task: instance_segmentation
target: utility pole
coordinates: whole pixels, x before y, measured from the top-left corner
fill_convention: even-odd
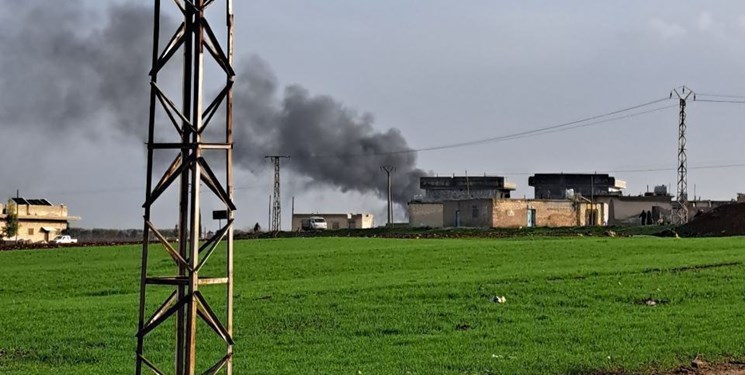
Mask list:
[[[290,158],[290,156],[280,155],[269,155],[264,158],[270,159],[274,167],[274,184],[272,208],[272,212],[271,231],[276,232],[281,231],[281,213],[280,180],[280,160],[283,158]]]
[[[162,24],[161,0],[154,0],[151,79],[150,86],[147,149],[147,166],[141,263],[139,313],[136,353],[135,374],[151,373],[160,374],[194,375],[197,368],[206,370],[205,374],[232,373],[233,345],[233,235],[234,214],[232,158],[234,146],[232,132],[232,90],[235,79],[233,67],[233,0],[203,0],[175,1],[166,14],[177,13],[183,18],[166,43],[160,42]],[[170,189],[179,191],[177,235],[178,242],[175,246],[151,220],[153,210],[159,207],[157,201]],[[173,364],[167,368],[148,357],[145,343],[154,330],[168,330],[175,329]],[[202,197],[211,192],[227,213],[227,222],[208,239],[200,240],[200,234],[203,223],[200,216]],[[205,340],[210,331],[221,341],[224,351],[214,363],[196,364],[198,357],[197,327],[210,327],[199,334]],[[181,82],[182,92],[179,100],[172,100],[158,85],[158,76],[165,67],[180,65],[182,69]],[[221,83],[222,90],[207,103],[204,92],[206,59],[215,61],[221,77],[210,84]],[[154,274],[163,267],[147,268],[151,250],[164,249],[173,263],[170,273]],[[211,306],[217,294],[203,295],[202,288],[208,286],[225,285],[225,300],[215,304],[226,307],[219,315]],[[165,152],[178,154],[162,175],[154,174],[155,152]],[[226,263],[216,275],[204,276],[202,269],[215,251],[225,251],[225,257],[212,257]],[[215,33],[208,16],[221,13],[225,18],[225,33]],[[215,170],[224,172],[224,176],[218,176],[208,162],[207,153],[224,156]],[[171,142],[156,141],[156,134],[166,130],[175,131],[171,137],[179,141]],[[213,130],[222,136],[214,142],[204,141],[204,130]],[[225,10],[219,13],[211,13],[217,4]],[[164,294],[155,288],[171,291],[165,299],[161,299]],[[159,245],[150,244],[151,235],[159,240]],[[224,115],[217,115],[220,108],[224,109]],[[217,34],[222,34],[223,41],[219,40]],[[158,111],[167,114],[160,118]]]
[[[292,196],[291,216],[291,226],[290,230],[292,231],[296,230],[293,228],[293,224],[295,212],[295,196]]]
[[[392,195],[391,188],[391,174],[396,171],[395,166],[385,165],[380,167],[382,171],[386,172],[387,178],[387,199],[388,217],[387,224],[390,225],[392,224],[393,216]]]
[[[673,220],[674,224],[679,225],[687,223],[689,218],[688,211],[687,182],[687,166],[686,143],[686,109],[687,99],[692,96],[695,101],[695,93],[684,85],[675,89],[669,94],[672,99],[673,92],[679,98],[679,123],[678,146],[677,186],[677,205],[674,211]]]

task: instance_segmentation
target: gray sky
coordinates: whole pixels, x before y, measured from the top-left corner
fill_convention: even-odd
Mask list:
[[[684,84],[703,94],[745,95],[745,3],[738,1],[558,1],[328,1],[240,0],[236,2],[236,48],[239,62],[259,57],[277,78],[279,102],[283,86],[298,84],[314,95],[329,95],[345,109],[374,116],[373,127],[381,133],[395,127],[414,149],[498,136],[563,123],[666,97],[672,88]],[[69,205],[72,214],[84,217],[77,225],[85,227],[141,227],[144,191],[146,123],[114,133],[105,125],[111,118],[106,109],[86,112],[56,127],[53,115],[30,121],[14,116],[0,116],[3,132],[1,193],[11,197],[17,188],[27,197],[42,197]],[[627,194],[638,194],[657,184],[670,184],[675,191],[677,152],[677,110],[673,108],[641,116],[552,134],[468,147],[418,153],[417,168],[441,174],[499,174],[518,184],[517,196],[533,196],[526,179],[535,172],[608,172],[628,182]],[[745,163],[742,156],[744,104],[699,103],[688,106],[689,193],[712,199],[728,199],[745,190],[743,167],[700,169],[696,167]],[[283,174],[284,222],[288,227],[291,197],[296,196],[296,211],[373,212],[381,225],[386,204],[374,193],[345,192],[322,184],[308,185],[308,178],[288,170]],[[271,178],[265,168],[237,169],[238,228],[247,228],[257,221],[266,227]],[[106,25],[105,9],[118,1],[89,1],[80,25],[73,26],[80,35],[94,33]],[[7,86],[14,80],[5,77],[2,98],[22,98],[26,104],[18,110],[32,111],[49,100],[48,93]],[[173,227],[176,206],[170,197],[157,210],[160,227]],[[27,69],[29,76],[46,70],[40,61],[0,61]],[[0,43],[4,50],[20,37],[6,25]],[[62,36],[51,32],[36,36],[53,42]],[[147,108],[128,103],[127,110],[147,112]],[[114,49],[105,38],[95,49]],[[102,61],[127,59],[108,53]],[[44,81],[53,86],[57,76],[50,74]],[[657,172],[621,171],[666,168]],[[53,66],[64,73],[64,62]],[[146,88],[147,70],[140,75]],[[84,74],[80,84],[91,84]],[[671,100],[656,107],[676,104]],[[118,68],[106,74],[121,74]]]

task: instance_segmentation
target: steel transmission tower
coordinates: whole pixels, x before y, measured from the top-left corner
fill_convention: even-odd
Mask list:
[[[386,172],[387,178],[387,213],[388,215],[387,220],[387,224],[390,225],[392,224],[393,216],[392,195],[391,188],[391,174],[397,170],[394,166],[385,165],[380,167],[382,171]]]
[[[198,367],[200,373],[213,375],[223,370],[232,375],[233,339],[233,227],[234,217],[232,161],[233,152],[232,125],[232,89],[235,75],[233,69],[233,15],[232,0],[178,0],[170,2],[183,17],[181,24],[161,51],[159,40],[161,25],[161,0],[154,0],[154,21],[148,141],[147,174],[141,273],[139,319],[136,354],[136,375],[143,372],[160,374],[193,375]],[[179,192],[177,245],[163,235],[151,221],[151,213],[156,202],[174,184]],[[175,320],[174,364],[154,363],[146,354],[148,337],[155,329],[170,332],[170,326],[163,322]],[[208,188],[224,208],[217,216],[228,220],[211,238],[200,239],[202,186]],[[225,345],[225,354],[215,363],[197,364],[197,320],[202,320]],[[175,65],[179,51],[183,54],[182,96],[180,106],[166,95],[158,85],[158,75],[165,66]],[[224,75],[223,88],[204,109],[204,67],[205,49]],[[158,238],[161,246],[173,261],[173,273],[166,275],[151,275],[148,269],[150,250],[157,247],[149,243],[150,238]],[[205,15],[205,10],[224,4],[226,20],[225,47],[222,47]],[[225,284],[225,300],[217,304],[226,306],[224,315],[216,313],[200,290],[204,285]],[[201,274],[202,267],[218,248],[226,252],[224,274],[208,277]],[[179,154],[158,180],[154,178],[154,154],[161,151]],[[225,164],[220,163],[219,168],[225,176],[219,177],[208,164],[205,154],[224,155]],[[155,141],[156,130],[162,127],[175,129],[170,142]],[[159,295],[154,288],[173,289],[165,300],[150,301],[148,294]],[[219,137],[216,143],[204,142],[203,134],[207,128],[213,137]],[[221,107],[224,108],[224,121],[211,121]],[[159,307],[153,310],[154,301]]]
[[[695,94],[685,86],[681,86],[680,91],[676,88],[670,93],[671,98],[674,92],[679,99],[679,125],[678,148],[677,186],[677,203],[674,214],[674,223],[678,225],[687,223],[689,218],[688,213],[687,184],[687,166],[686,143],[686,108],[687,100],[692,94],[695,101]]]
[[[273,194],[271,214],[271,231],[276,232],[281,231],[281,199],[280,195],[281,191],[280,182],[280,160],[283,158],[289,158],[289,156],[274,155],[264,157],[270,159],[273,164],[274,170],[274,175]]]

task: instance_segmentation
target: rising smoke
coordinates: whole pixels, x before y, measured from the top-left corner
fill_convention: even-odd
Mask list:
[[[95,17],[80,2],[74,0],[55,5],[40,1],[26,2],[5,2],[0,33],[0,45],[4,51],[0,56],[0,82],[3,92],[0,102],[0,121],[3,127],[30,127],[41,132],[48,131],[52,134],[63,134],[68,131],[82,130],[88,134],[102,127],[98,121],[104,118],[116,129],[129,134],[141,134],[146,117],[148,81],[146,75],[149,69],[148,51],[142,47],[151,44],[152,12],[145,7],[132,5],[112,5],[106,11],[104,27],[83,35],[79,29]]]
[[[145,137],[148,92],[147,73],[149,69],[152,11],[149,7],[129,3],[108,6],[101,27],[90,33],[81,33],[80,26],[93,19],[92,12],[86,12],[82,2],[72,0],[61,6],[51,6],[45,2],[8,2],[0,19],[0,46],[4,52],[0,57],[0,84],[4,90],[0,102],[0,124],[4,127],[20,127],[53,132],[80,130],[92,134],[103,127],[106,131],[114,129],[141,140]],[[396,166],[393,189],[394,201],[403,204],[418,192],[418,177],[426,173],[416,167],[416,155],[410,149],[401,133],[396,129],[380,132],[374,129],[372,115],[359,115],[328,96],[315,96],[296,84],[281,91],[275,76],[267,64],[257,56],[237,63],[238,78],[235,90],[234,118],[235,122],[236,166],[256,173],[269,165],[263,157],[269,154],[292,155],[286,167],[307,178],[311,186],[327,186],[385,197],[386,191],[385,175],[379,170],[381,165]],[[166,34],[175,28],[175,22],[165,22]]]
[[[399,151],[410,150],[405,139],[396,128],[380,133],[373,128],[373,116],[367,114],[359,115],[328,96],[313,96],[305,89],[296,85],[285,88],[282,99],[278,99],[278,87],[277,80],[266,63],[257,57],[253,57],[239,68],[240,79],[235,91],[236,101],[234,112],[236,123],[236,162],[241,166],[254,170],[266,165],[263,155],[289,155],[293,158],[285,165],[290,169],[311,179],[313,184],[336,186],[345,191],[374,192],[382,198],[387,192],[385,175],[379,170],[382,165],[396,166],[392,194],[395,202],[403,204],[418,192],[418,178],[426,173],[416,167],[416,153]]]

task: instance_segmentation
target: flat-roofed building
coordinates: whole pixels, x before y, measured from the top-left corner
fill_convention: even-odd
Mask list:
[[[302,230],[302,221],[305,219],[309,219],[312,217],[322,217],[326,220],[328,230],[339,229],[368,229],[374,227],[374,215],[368,213],[358,214],[348,213],[350,214],[328,213],[295,213],[292,217],[292,230],[297,231]]]
[[[5,240],[16,240],[26,242],[48,242],[68,228],[70,221],[80,220],[80,217],[69,216],[67,207],[63,204],[54,205],[45,199],[28,199],[17,197],[10,200],[9,204],[0,204],[0,232],[4,231],[8,213],[13,212],[17,213],[19,226],[17,236],[10,238],[2,238]]]
[[[606,174],[586,174],[545,173],[532,175],[528,181],[528,185],[534,187],[534,199],[570,199],[575,193],[585,197],[604,196],[616,196],[621,195],[622,190],[626,188],[626,182],[615,178]]]

